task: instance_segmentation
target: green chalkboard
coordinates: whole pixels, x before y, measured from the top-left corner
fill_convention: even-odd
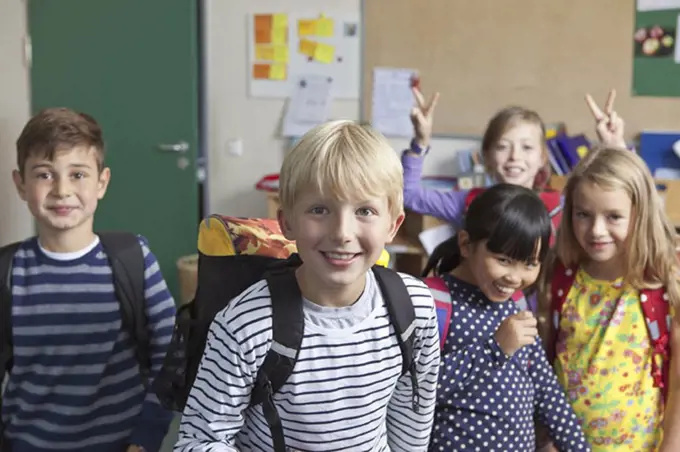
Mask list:
[[[680,97],[680,63],[675,62],[676,46],[680,46],[676,40],[677,36],[678,18],[680,14],[680,9],[673,10],[636,12],[635,19],[635,29],[633,33],[633,78],[632,95],[637,96]]]

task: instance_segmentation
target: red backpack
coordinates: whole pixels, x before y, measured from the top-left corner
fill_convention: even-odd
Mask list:
[[[451,321],[452,313],[452,299],[449,287],[441,277],[434,276],[425,278],[424,281],[430,290],[434,299],[439,329],[440,348],[443,348],[447,338]],[[512,300],[519,304],[521,310],[525,310],[529,308],[523,291],[517,291],[511,296]]]
[[[667,398],[670,355],[670,343],[671,321],[669,310],[668,296],[663,288],[656,289],[640,289],[640,300],[643,313],[653,351],[651,372],[654,382],[654,386],[661,389],[665,402]],[[548,355],[552,363],[556,355],[556,340],[559,330],[559,326],[562,310],[567,296],[575,278],[577,267],[567,268],[558,260],[556,259],[551,287],[551,314],[554,333],[550,341],[547,345]],[[663,363],[659,367],[658,358]]]
[[[552,222],[553,230],[552,238],[554,241],[555,234],[560,224],[562,216],[562,197],[560,192],[550,189],[539,191],[538,195],[543,202],[547,209]],[[485,188],[478,187],[470,190],[465,200],[465,208],[466,210],[475,198],[485,190]]]

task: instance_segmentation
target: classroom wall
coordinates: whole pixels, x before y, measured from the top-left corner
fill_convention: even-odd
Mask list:
[[[15,168],[16,156],[14,144],[19,133],[29,116],[29,95],[28,74],[23,57],[23,39],[26,33],[25,3],[19,0],[1,0],[0,5],[0,200],[0,245],[24,238],[33,234],[34,230],[32,219],[23,202],[17,197],[10,172]]]
[[[209,211],[242,216],[265,216],[266,211],[264,194],[253,191],[254,185],[264,174],[278,172],[284,155],[286,140],[278,137],[285,103],[283,99],[260,99],[248,97],[247,28],[247,14],[255,12],[303,11],[320,12],[333,10],[338,12],[357,11],[360,7],[360,0],[289,0],[282,2],[275,0],[206,0],[207,36],[207,120],[209,159]],[[359,101],[335,101],[331,115],[335,118],[359,119]],[[241,138],[243,145],[243,156],[232,156],[227,151],[228,141]]]

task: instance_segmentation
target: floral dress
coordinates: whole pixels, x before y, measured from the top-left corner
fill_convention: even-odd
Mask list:
[[[651,374],[652,350],[637,290],[623,284],[622,280],[610,281],[595,280],[580,268],[563,306],[557,342],[556,372],[580,421],[586,436],[594,451],[618,451],[652,452],[657,450],[662,440],[663,406],[661,389],[654,387]]]

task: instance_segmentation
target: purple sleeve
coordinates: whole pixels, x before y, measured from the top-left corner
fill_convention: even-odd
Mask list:
[[[468,194],[468,190],[460,190],[442,191],[422,188],[421,181],[423,158],[411,155],[405,150],[402,156],[402,160],[404,183],[404,206],[414,212],[439,218],[455,225],[460,225],[465,211],[465,200]]]

